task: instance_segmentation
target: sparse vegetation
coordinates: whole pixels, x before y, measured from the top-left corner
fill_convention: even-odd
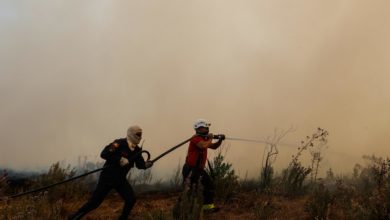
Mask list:
[[[304,182],[309,174],[313,171],[312,169],[316,161],[317,162],[316,167],[316,174],[318,171],[320,159],[313,156],[312,163],[312,167],[306,167],[301,164],[300,158],[305,151],[313,149],[318,142],[322,147],[327,141],[328,132],[322,128],[318,128],[316,133],[310,136],[307,136],[305,141],[301,141],[301,145],[298,149],[297,154],[292,156],[292,159],[289,165],[282,173],[282,181],[281,183],[284,194],[290,196],[301,195],[305,193],[306,187],[304,186]],[[317,153],[313,155],[318,155]]]
[[[86,183],[87,179],[80,179],[78,180],[61,185],[57,186],[55,190],[49,190],[46,192],[46,196],[50,203],[51,202],[58,201],[58,199],[70,199],[74,198],[87,194],[89,190]],[[32,189],[38,188],[68,179],[76,176],[76,170],[69,165],[65,167],[62,167],[59,162],[57,162],[51,166],[48,172],[39,176],[33,180],[33,184],[31,186]]]
[[[5,220],[12,219],[42,219],[42,217],[55,220],[57,219],[61,219],[61,213],[63,204],[63,200],[59,199],[56,201],[51,201],[46,193],[40,195],[34,196],[30,196],[22,198],[17,201],[11,201],[6,205],[2,208],[1,212],[2,214],[1,218]]]
[[[368,162],[367,166],[356,165],[353,171],[353,177],[331,178],[326,178],[327,186],[322,183],[317,185],[310,195],[305,208],[313,219],[374,219],[382,220],[386,219],[390,219],[390,201],[389,196],[390,190],[390,160],[372,156],[363,156]],[[332,173],[328,172],[328,176],[333,177]]]
[[[250,179],[246,177],[240,180],[236,174],[233,165],[227,162],[225,158],[228,151],[219,151],[210,162],[211,167],[208,171],[214,179],[216,187],[216,200],[223,208],[220,213],[205,216],[201,209],[202,201],[201,184],[193,188],[187,187],[182,191],[181,168],[180,163],[167,182],[153,180],[153,172],[145,172],[131,173],[130,182],[137,188],[139,194],[138,202],[133,211],[132,219],[161,219],[299,219],[354,219],[358,220],[375,219],[381,220],[390,219],[390,159],[373,156],[363,156],[365,164],[356,164],[350,175],[340,176],[331,169],[327,169],[325,177],[318,177],[324,150],[328,133],[322,129],[318,129],[316,133],[308,137],[302,144],[285,170],[279,175],[273,173],[272,160],[261,167],[262,173],[258,178]],[[47,191],[11,200],[7,200],[5,196],[20,191],[39,187],[69,178],[78,174],[75,169],[55,162],[45,174],[41,174],[30,179],[26,188],[15,189],[8,185],[8,177],[6,172],[0,173],[0,218],[5,220],[12,219],[65,219],[68,214],[86,200],[96,181],[93,176],[59,186]],[[107,202],[102,204],[102,207],[91,213],[88,218],[93,219],[114,219],[115,214],[122,206],[122,201],[114,194],[107,198]],[[301,157],[304,153],[312,159],[305,165]],[[96,167],[89,163],[88,168],[84,166],[83,172]],[[275,149],[267,152],[276,152]]]
[[[284,131],[284,130],[278,131],[280,130],[275,129],[274,134],[272,138],[267,138],[267,143],[264,149],[262,165],[260,177],[260,182],[259,189],[264,192],[269,191],[272,186],[272,181],[274,177],[274,170],[272,165],[276,160],[277,157],[279,153],[277,146],[279,143],[286,135],[294,130],[291,126],[289,129]],[[264,162],[264,158],[265,156],[265,160]]]

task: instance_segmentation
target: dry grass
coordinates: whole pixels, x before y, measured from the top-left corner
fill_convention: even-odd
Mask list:
[[[154,219],[173,219],[171,213],[180,193],[155,193],[139,195],[137,202],[133,210],[130,218],[135,220]],[[266,195],[257,195],[253,192],[240,192],[231,203],[227,204],[221,205],[221,211],[217,213],[203,215],[203,219],[217,220],[222,219],[226,220],[245,219],[259,219],[256,210],[261,209],[261,205],[268,199]],[[303,208],[306,198],[302,197],[290,199],[280,196],[272,196],[272,216],[268,219],[303,219],[307,216]],[[117,193],[110,193],[101,206],[87,215],[84,219],[103,220],[114,220],[120,215],[122,208],[123,202]],[[88,197],[84,197],[78,199],[58,201],[57,206],[58,216],[50,219],[65,219],[68,214],[77,209],[85,202]],[[27,198],[21,198],[15,200],[8,204],[4,203],[0,203],[0,211],[6,207],[13,208],[22,206],[26,207],[26,203],[32,204]],[[22,216],[10,216],[6,218],[2,215],[0,219],[41,219],[46,216],[36,217]],[[42,213],[49,213],[46,209],[55,205],[42,202],[38,203],[43,206]]]
[[[186,208],[182,209],[185,216],[198,216],[202,219],[218,220],[255,219],[265,220],[270,219],[352,219],[356,220],[375,219],[390,219],[390,159],[384,159],[373,156],[364,158],[369,162],[366,166],[357,165],[351,176],[336,177],[333,173],[328,175],[326,179],[319,181],[309,181],[302,178],[296,178],[294,166],[289,166],[293,182],[281,176],[276,177],[271,181],[282,183],[269,187],[268,191],[260,190],[260,180],[239,180],[231,164],[225,162],[223,156],[219,155],[212,162],[217,191],[216,204],[222,208],[220,212],[209,214],[186,212]],[[86,185],[91,181],[79,180],[53,189],[46,193],[4,201],[0,201],[0,220],[20,219],[27,220],[50,219],[65,219],[69,214],[82,206],[90,196],[90,190]],[[133,176],[131,180],[133,184],[138,183],[144,188],[153,188],[153,192],[142,192],[134,185],[135,191],[139,193],[136,204],[131,214],[131,219],[140,220],[162,220],[173,219],[172,212],[181,194],[177,190],[180,180],[180,165],[167,185],[171,185],[171,189],[167,190],[162,183],[151,185],[151,173]],[[100,207],[88,214],[84,219],[117,219],[121,212],[124,203],[117,193],[111,192]],[[33,188],[66,179],[75,175],[74,170],[69,167],[62,168],[58,163],[52,166],[47,174],[42,175],[34,184]],[[7,188],[6,175],[0,175],[0,194]],[[303,168],[298,160],[300,154],[305,152],[300,148],[297,156],[295,156],[293,162]],[[321,135],[314,135],[305,146],[312,146],[311,139],[321,138]],[[292,190],[288,195],[283,187],[283,180],[285,185],[295,187],[288,187]],[[300,175],[304,177],[308,175]]]
[[[222,219],[226,220],[247,219],[259,219],[256,215],[255,211],[261,203],[265,200],[264,196],[254,196],[253,192],[239,193],[234,202],[227,204],[221,206],[221,211],[217,213],[203,215],[203,219],[218,220]],[[131,219],[137,220],[154,219],[149,217],[156,216],[156,213],[163,213],[165,217],[164,219],[173,219],[171,213],[172,210],[178,198],[179,194],[154,194],[150,195],[146,194],[144,195],[140,195],[131,215]],[[293,199],[288,199],[284,197],[273,197],[273,212],[270,219],[305,219],[306,214],[303,207],[306,200],[305,196]],[[99,208],[90,213],[85,219],[116,219],[120,214],[122,208],[123,202],[117,194],[111,194],[102,204]],[[69,201],[64,203],[64,210],[68,213],[76,207],[79,207],[83,202],[75,202]]]

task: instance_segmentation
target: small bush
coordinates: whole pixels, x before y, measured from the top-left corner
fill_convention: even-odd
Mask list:
[[[282,183],[283,191],[285,195],[290,196],[300,195],[306,192],[303,184],[307,176],[310,174],[311,170],[310,168],[306,168],[302,166],[300,162],[293,162],[289,167],[282,172]]]
[[[224,202],[228,202],[237,193],[239,185],[238,181],[238,177],[235,173],[234,169],[232,168],[232,164],[224,162],[225,158],[220,151],[213,159],[213,160],[210,164],[209,168],[207,171],[214,181],[215,187],[216,188],[215,193],[216,198],[220,199]]]
[[[316,132],[310,136],[307,136],[305,141],[301,141],[301,147],[299,147],[297,153],[291,157],[292,159],[287,169],[283,170],[282,175],[282,187],[284,194],[290,196],[295,195],[299,195],[304,193],[306,189],[303,184],[306,178],[313,171],[313,167],[315,174],[312,177],[312,181],[318,177],[316,177],[319,167],[319,163],[322,159],[318,150],[327,143],[327,137],[329,133],[325,130],[319,127]],[[311,152],[313,157],[312,166],[308,168],[304,167],[299,160],[302,154],[308,150]],[[314,146],[318,143],[320,147],[315,151],[313,151]],[[315,163],[315,169],[314,167]]]
[[[90,190],[85,182],[85,179],[79,179],[74,181],[65,183],[54,187],[47,190],[47,198],[51,201],[56,201],[61,198],[65,199],[78,197],[82,195],[88,194]],[[69,165],[66,167],[62,167],[58,161],[52,165],[47,173],[39,176],[33,180],[32,188],[38,188],[42,187],[59,182],[63,181],[76,176],[76,170]]]
[[[323,183],[319,183],[314,186],[314,188],[310,194],[308,199],[306,203],[305,204],[305,210],[309,213],[309,217],[312,219],[320,220],[324,220],[328,219],[329,213],[329,208],[333,200],[333,196],[332,196],[330,191],[325,187]]]

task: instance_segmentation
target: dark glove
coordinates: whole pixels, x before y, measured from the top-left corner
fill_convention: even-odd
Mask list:
[[[224,134],[220,134],[216,136],[218,137],[217,138],[220,140],[225,140],[225,135]]]
[[[147,169],[153,166],[153,162],[151,161],[146,161],[145,164],[145,166]]]

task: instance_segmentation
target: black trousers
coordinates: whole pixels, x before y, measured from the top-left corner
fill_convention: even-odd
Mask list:
[[[203,204],[210,204],[214,203],[214,199],[215,189],[214,184],[211,178],[205,170],[197,168],[192,168],[185,164],[182,171],[183,177],[183,181],[184,181],[188,178],[190,178],[191,187],[193,187],[197,185],[200,177],[200,181],[203,187]]]
[[[92,196],[77,212],[72,215],[69,219],[76,220],[80,219],[89,212],[95,209],[100,206],[104,199],[111,190],[111,189],[115,189],[124,200],[125,202],[122,213],[119,218],[119,220],[127,220],[130,213],[136,201],[135,195],[131,186],[126,180],[120,181],[122,182],[114,183],[110,182],[99,179],[97,186]]]

